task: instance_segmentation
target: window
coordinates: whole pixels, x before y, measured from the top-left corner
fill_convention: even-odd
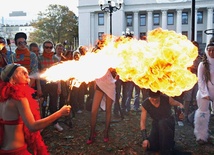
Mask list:
[[[140,26],[145,26],[146,24],[146,15],[145,14],[141,14],[140,17]]]
[[[98,13],[98,25],[104,25],[104,13]]]
[[[182,31],[182,35],[185,35],[188,39],[188,32],[186,31]]]
[[[182,12],[182,24],[188,24],[188,12]]]
[[[203,12],[202,11],[198,11],[197,14],[197,24],[202,24],[203,22]]]
[[[174,13],[167,13],[167,24],[169,25],[173,25],[174,23]]]
[[[132,26],[133,22],[133,16],[130,14],[126,16],[127,22],[127,26]]]
[[[101,40],[102,40],[102,35],[103,37],[104,32],[98,32],[98,39]]]
[[[160,14],[159,13],[155,13],[153,16],[153,24],[156,25],[160,25]]]
[[[203,35],[202,37],[203,33],[202,31],[197,31],[197,41],[198,43],[202,43],[202,39]]]

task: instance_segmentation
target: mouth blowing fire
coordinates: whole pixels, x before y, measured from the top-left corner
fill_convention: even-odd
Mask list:
[[[190,72],[187,68],[191,66],[198,55],[198,51],[197,47],[193,45],[191,41],[188,40],[186,36],[177,33],[173,31],[163,30],[160,27],[149,32],[147,36],[147,41],[143,40],[139,40],[122,36],[118,37],[114,36],[105,36],[103,39],[103,48],[96,53],[92,52],[88,52],[85,56],[80,57],[79,61],[75,61],[73,60],[60,63],[51,67],[41,74],[40,77],[49,81],[67,80],[73,78],[80,82],[89,82],[101,77],[105,74],[108,68],[115,68],[122,81],[132,81],[140,87],[150,89],[155,92],[159,90],[163,93],[169,96],[179,96],[184,91],[191,89],[197,81],[196,75]]]

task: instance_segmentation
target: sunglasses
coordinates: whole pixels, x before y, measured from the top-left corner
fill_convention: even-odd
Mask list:
[[[16,44],[20,45],[26,45],[28,43],[25,41],[21,41]]]
[[[0,44],[5,44],[5,42],[4,41],[0,41]]]
[[[54,47],[52,46],[46,46],[43,48],[48,49],[52,49]]]

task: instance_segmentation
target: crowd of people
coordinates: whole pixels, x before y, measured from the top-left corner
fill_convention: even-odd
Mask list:
[[[34,74],[45,71],[48,68],[60,62],[71,60],[77,61],[88,52],[94,52],[103,48],[102,40],[98,41],[94,48],[90,51],[85,46],[81,46],[76,50],[71,50],[65,49],[64,45],[60,43],[55,44],[49,40],[44,41],[42,45],[43,51],[40,52],[40,46],[36,43],[31,43],[28,47],[27,42],[27,35],[22,32],[18,32],[15,36],[14,40],[17,48],[13,51],[7,49],[5,39],[0,36],[0,70],[1,74],[0,87],[0,147],[1,145],[0,153],[10,153],[14,151],[21,154],[30,154],[27,148],[31,148],[32,153],[45,152],[42,154],[48,154],[48,151],[41,137],[40,132],[49,125],[53,124],[54,128],[62,133],[63,129],[58,120],[61,116],[71,116],[70,111],[72,111],[72,116],[75,117],[75,113],[81,114],[85,110],[91,111],[90,132],[89,138],[85,140],[87,144],[91,144],[95,142],[96,134],[96,126],[97,116],[100,106],[106,112],[105,131],[104,129],[103,141],[108,142],[110,138],[109,135],[109,130],[112,112],[117,117],[128,115],[132,109],[131,104],[131,100],[133,97],[133,110],[137,112],[141,112],[140,127],[142,135],[142,149],[150,151],[160,151],[161,154],[168,154],[174,147],[175,122],[181,119],[184,123],[188,122],[188,116],[191,112],[189,107],[195,105],[194,126],[194,133],[198,144],[206,144],[210,137],[208,128],[210,116],[210,106],[212,110],[214,108],[212,103],[214,98],[213,83],[214,42],[211,40],[207,46],[202,57],[200,53],[189,70],[198,76],[198,81],[193,88],[187,91],[183,92],[179,99],[169,97],[159,92],[153,92],[149,89],[141,88],[131,81],[122,81],[114,68],[109,68],[104,76],[89,83],[82,83],[79,87],[71,86],[72,79],[65,81],[49,82],[44,79],[35,78]],[[148,113],[152,119],[152,128],[149,136],[147,135],[146,124],[146,120]],[[179,114],[176,120],[173,114],[171,106],[175,108],[175,115],[178,109],[184,109],[184,113]],[[194,41],[193,44],[199,49],[199,44]],[[35,136],[40,137],[35,141]],[[17,134],[9,134],[11,133],[19,133]]]

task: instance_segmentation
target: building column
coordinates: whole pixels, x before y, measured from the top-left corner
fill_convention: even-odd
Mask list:
[[[139,38],[139,23],[138,16],[139,18],[138,13],[138,11],[137,11],[135,12],[134,13],[134,31],[133,29],[134,33],[134,36],[137,38]]]
[[[91,30],[90,35],[91,37],[90,38],[89,45],[94,45],[95,41],[94,38],[95,40],[95,23],[94,25],[95,21],[95,13],[93,12],[91,12],[90,17],[91,15],[91,20],[90,27],[91,25],[90,30]]]
[[[147,14],[148,17],[147,22],[147,31],[149,31],[153,29],[153,25],[152,27],[153,23],[153,22],[152,18],[153,20],[152,15],[152,11],[148,11]]]
[[[176,24],[176,32],[178,33],[182,33],[182,10],[181,9],[177,9],[179,10],[175,10],[177,11]]]
[[[212,26],[213,12],[213,8],[207,8],[207,28],[205,29],[212,29],[213,27]],[[206,43],[210,42],[209,41],[212,37],[212,35],[206,35]]]
[[[162,29],[167,29],[167,10],[162,10]]]

